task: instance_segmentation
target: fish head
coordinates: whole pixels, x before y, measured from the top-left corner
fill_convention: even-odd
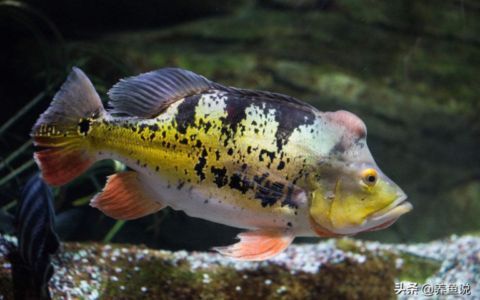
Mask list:
[[[317,174],[314,179],[309,208],[311,228],[319,235],[350,235],[365,231],[370,231],[382,229],[391,225],[402,215],[410,211],[413,207],[409,202],[405,201],[407,197],[403,190],[382,172],[375,162],[366,144],[366,132],[354,136],[347,130],[340,141],[344,144],[341,151],[333,151],[329,157],[319,163]]]

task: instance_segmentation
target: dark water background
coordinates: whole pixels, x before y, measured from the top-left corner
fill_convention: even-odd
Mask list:
[[[176,66],[192,70],[213,80],[230,85],[285,93],[312,103],[321,110],[347,109],[359,115],[368,126],[370,148],[381,169],[405,190],[415,209],[386,231],[358,235],[360,238],[394,242],[428,241],[455,233],[478,232],[480,224],[480,34],[480,1],[430,1],[290,0],[180,1],[86,1],[0,1],[0,230],[11,232],[10,220],[21,187],[36,170],[28,133],[39,114],[47,108],[52,96],[73,66],[79,66],[90,76],[101,96],[120,78],[168,66]],[[169,209],[135,221],[117,222],[88,206],[88,199],[104,185],[105,176],[115,172],[115,164],[109,160],[96,164],[90,171],[71,183],[55,190],[58,229],[63,240],[87,240],[141,243],[156,247],[172,249],[206,249],[214,245],[231,243],[238,230],[192,218]]]

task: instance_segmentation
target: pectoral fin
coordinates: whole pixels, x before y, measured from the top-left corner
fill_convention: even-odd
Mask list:
[[[96,195],[91,201],[90,205],[97,208],[107,215],[115,219],[128,220],[136,219],[156,212],[166,206],[162,204],[156,199],[149,187],[144,184],[137,173],[133,171],[126,171],[128,172],[118,173],[113,175],[108,178],[106,185],[102,192]]]
[[[224,247],[217,247],[213,249],[224,255],[238,260],[251,261],[259,261],[268,259],[280,253],[288,247],[295,237],[293,233],[289,231],[279,230],[258,230],[256,231],[250,231],[241,233],[237,236],[240,240],[238,243]]]

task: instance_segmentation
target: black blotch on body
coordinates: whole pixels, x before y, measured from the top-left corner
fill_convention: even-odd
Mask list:
[[[154,125],[150,125],[149,128],[151,131],[155,132],[159,130],[159,126],[156,124],[152,124]]]
[[[78,129],[80,133],[81,134],[85,136],[87,135],[90,129],[91,124],[91,120],[87,119],[81,119],[78,124]]]
[[[199,158],[197,163],[194,168],[198,177],[200,178],[200,182],[201,181],[205,179],[205,174],[203,170],[207,162],[206,157],[207,159],[208,154],[205,148],[203,150],[200,157]]]
[[[284,169],[285,165],[285,162],[284,161],[280,161],[277,167],[277,170],[280,170]]]
[[[283,183],[277,182],[272,182],[268,180],[262,185],[258,185],[256,190],[255,197],[256,199],[260,199],[262,207],[271,206],[275,204],[282,198],[283,194],[283,190],[285,186]]]
[[[236,173],[230,177],[230,181],[229,185],[232,189],[236,189],[245,194],[249,189],[253,188],[253,186],[251,182],[244,176],[240,174]]]
[[[177,125],[177,131],[183,134],[185,134],[188,127],[191,127],[195,125],[195,109],[202,95],[195,95],[193,96],[186,97],[184,101],[178,106],[177,110],[178,112],[175,118],[175,121]]]
[[[138,127],[138,134],[140,134],[149,126],[146,124],[140,124]]]
[[[222,138],[223,137],[225,137],[223,141],[223,144],[225,148],[228,144],[234,133],[234,131],[229,128],[231,127],[226,126],[222,126],[221,130],[220,130]],[[219,119],[222,121],[223,123],[225,118],[224,119],[223,117]]]
[[[229,125],[232,130],[235,134],[238,129],[239,124],[247,117],[245,111],[247,107],[251,105],[251,101],[245,101],[248,99],[243,99],[236,97],[231,97],[227,96],[226,103],[226,109],[227,115],[223,121],[224,125]]]
[[[207,133],[208,133],[209,129],[212,127],[212,123],[209,121],[205,122],[204,119],[200,119],[199,122],[199,126],[204,128],[204,132]]]
[[[211,168],[211,172],[214,176],[214,183],[218,186],[216,187],[220,188],[226,185],[228,181],[228,177],[226,175],[227,171],[225,167],[221,168],[217,168],[212,166]]]
[[[252,104],[254,104],[263,109],[265,116],[273,109],[275,121],[279,124],[275,133],[277,152],[281,152],[282,148],[287,142],[293,131],[301,125],[310,125],[314,123],[315,119],[315,108],[295,98],[281,94],[263,91],[250,90],[234,88],[220,87],[215,87],[227,92],[227,117],[225,122],[231,125],[232,129],[236,129],[237,124],[246,117],[245,109]]]
[[[225,110],[228,116],[224,117],[221,117],[220,120],[222,123],[221,133],[224,137],[224,146],[227,146],[229,141],[236,135],[245,131],[245,126],[240,124],[246,117],[245,109],[251,104],[251,99],[240,97],[234,93],[232,94],[227,94],[225,102],[226,105]],[[229,88],[221,87],[226,89],[230,91]]]
[[[261,149],[259,155],[259,161],[264,161],[264,155],[267,155],[270,159],[270,163],[272,163],[275,157],[275,152],[271,152],[267,150],[263,149]]]
[[[298,208],[298,205],[294,202],[293,197],[293,193],[294,189],[293,185],[289,184],[287,188],[287,192],[285,197],[281,204],[282,208],[283,206],[287,206],[291,208]]]
[[[265,179],[269,177],[270,174],[267,172],[268,173],[264,173],[260,176],[256,175],[254,177],[254,181],[257,185],[261,185]]]
[[[305,109],[303,106],[302,109],[296,109],[289,105],[275,105],[275,120],[279,123],[277,130],[275,134],[277,149],[278,152],[282,151],[284,145],[288,143],[288,140],[295,129],[302,125],[312,125],[315,120],[315,115],[312,109]]]
[[[177,189],[180,190],[182,189],[185,184],[185,181],[179,181],[178,186],[177,184]]]

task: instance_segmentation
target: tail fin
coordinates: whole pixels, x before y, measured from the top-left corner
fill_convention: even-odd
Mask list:
[[[98,95],[88,77],[79,69],[74,67],[67,79],[55,96],[49,107],[39,118],[33,128],[31,135],[34,140],[34,145],[43,148],[35,152],[34,158],[42,172],[43,180],[52,185],[62,185],[69,182],[82,173],[95,161],[94,157],[88,153],[88,142],[87,137],[91,129],[91,124],[93,120],[102,116],[105,111]]]

